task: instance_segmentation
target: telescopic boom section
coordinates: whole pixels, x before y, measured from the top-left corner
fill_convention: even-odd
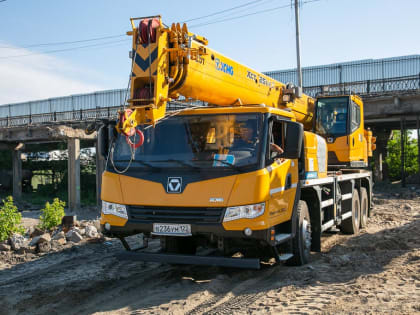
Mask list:
[[[163,25],[161,17],[152,17],[131,19],[132,31],[127,34],[132,36],[133,50],[132,49],[133,67],[131,82],[131,97],[128,101],[132,112],[126,113],[121,116],[119,130],[128,135],[139,124],[154,124],[165,116],[167,102],[176,99],[181,95],[185,97],[203,101],[215,106],[238,106],[262,104],[278,108],[291,110],[295,115],[297,121],[303,123],[307,129],[311,129],[314,106],[314,100],[293,86],[288,86],[222,55],[207,46],[209,41],[205,38],[189,32],[186,24],[173,24],[170,28]]]

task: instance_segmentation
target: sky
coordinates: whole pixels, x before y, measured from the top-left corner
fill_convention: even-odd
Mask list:
[[[129,53],[131,42],[125,33],[131,29],[129,18],[160,14],[166,24],[193,19],[225,10],[233,7],[242,6],[234,10],[188,22],[190,31],[207,37],[210,47],[258,71],[284,70],[296,67],[294,12],[290,0],[215,0],[211,1],[159,0],[152,1],[136,0],[5,0],[0,3],[0,104],[4,104],[111,89],[123,88],[127,86],[130,69]],[[301,23],[301,57],[303,67],[356,60],[420,54],[419,32],[420,28],[420,0],[302,0],[300,17]],[[39,45],[70,41],[82,41],[74,44]],[[103,37],[107,38],[94,41],[83,41]]]

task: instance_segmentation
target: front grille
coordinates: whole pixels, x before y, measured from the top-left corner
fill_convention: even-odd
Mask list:
[[[207,208],[201,207],[173,207],[129,206],[129,215],[130,219],[137,221],[155,223],[188,223],[192,224],[197,223],[220,223],[224,212],[224,208],[215,208],[211,207]]]

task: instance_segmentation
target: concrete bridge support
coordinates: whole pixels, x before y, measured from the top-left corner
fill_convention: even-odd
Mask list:
[[[374,154],[374,165],[375,163],[374,176],[375,182],[383,181],[388,179],[388,170],[387,166],[384,162],[387,152],[387,143],[390,137],[391,130],[383,129],[381,130],[376,130],[373,132],[376,139],[376,149],[373,154]]]
[[[80,139],[76,138],[69,138],[67,142],[68,148],[68,204],[70,211],[80,208],[81,204],[80,191]]]
[[[402,187],[406,187],[406,180],[405,167],[406,157],[405,150],[406,140],[405,129],[406,131],[405,123],[405,119],[403,118],[401,118],[400,125],[400,134],[401,154],[401,183]]]
[[[417,159],[418,161],[418,172],[420,175],[420,117],[418,114],[416,117],[416,127],[417,137],[418,155]],[[420,185],[420,182],[419,183]]]
[[[12,181],[13,195],[14,200],[19,199],[22,197],[22,169],[21,150],[17,149],[12,149],[12,169],[13,177]]]

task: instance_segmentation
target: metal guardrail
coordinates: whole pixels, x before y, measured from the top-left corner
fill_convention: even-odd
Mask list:
[[[352,92],[360,95],[365,98],[398,93],[415,92],[420,94],[420,75],[414,76],[386,79],[361,81],[329,85],[306,87],[303,88],[305,94],[315,97],[320,93],[324,92],[327,87],[329,92],[346,93]],[[118,110],[122,106],[110,106],[91,109],[57,112],[29,115],[0,118],[0,128],[7,128],[12,127],[60,123],[64,123],[68,124],[101,119],[116,119]],[[167,110],[171,111],[190,107],[195,105],[193,104],[170,103]]]
[[[315,97],[320,93],[324,92],[327,87],[329,92],[354,93],[366,98],[367,97],[376,97],[382,95],[386,95],[404,92],[416,92],[420,93],[420,75],[417,76],[413,76],[394,78],[390,79],[370,80],[353,82],[329,85],[308,87],[303,88],[304,93],[313,97]]]
[[[26,125],[39,125],[43,124],[66,123],[77,123],[83,121],[92,121],[98,119],[107,119],[116,118],[117,111],[121,106],[115,106],[113,107],[100,108],[94,109],[82,110],[59,112],[48,113],[29,115],[11,117],[1,118],[0,121],[0,128],[14,127]]]
[[[122,106],[111,106],[107,107],[92,109],[67,111],[20,116],[0,118],[0,128],[7,128],[23,126],[40,125],[49,125],[57,123],[71,124],[74,123],[86,122],[104,119],[117,119],[117,112]],[[191,107],[193,105],[176,103],[172,103],[168,105],[168,112]]]

